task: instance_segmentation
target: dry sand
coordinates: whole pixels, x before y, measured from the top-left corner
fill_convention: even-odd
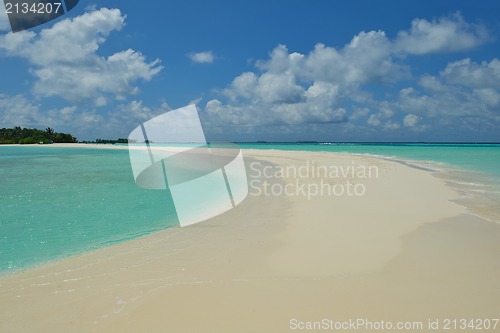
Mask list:
[[[348,177],[341,180],[363,184],[367,192],[362,196],[315,196],[309,200],[302,196],[250,196],[240,205],[225,214],[186,228],[173,228],[103,249],[0,278],[0,332],[290,332],[292,319],[304,322],[328,319],[339,321],[367,319],[373,322],[421,321],[426,332],[429,319],[439,319],[441,330],[444,319],[477,318],[500,318],[500,226],[469,214],[465,208],[452,202],[458,195],[429,172],[382,159],[344,154],[245,150],[245,156],[250,176],[250,163],[260,161],[260,167],[276,165],[302,166],[308,161],[327,166],[376,166],[379,171],[378,178],[364,179]],[[294,177],[271,181],[282,186],[295,183]],[[320,178],[309,177],[302,182],[317,184]]]

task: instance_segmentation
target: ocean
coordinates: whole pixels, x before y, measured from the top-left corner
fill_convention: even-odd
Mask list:
[[[0,274],[14,271],[103,247],[170,227],[179,224],[169,191],[143,190],[134,183],[127,150],[25,146],[0,146]],[[433,171],[461,193],[459,203],[467,206],[471,212],[500,222],[500,144],[351,144],[317,143],[290,144],[278,143],[240,143],[241,148],[336,152],[375,155]]]
[[[176,215],[169,194],[165,191],[154,191],[141,189],[135,184],[132,174],[127,150],[68,148],[0,146],[0,273],[20,269],[102,247],[153,232],[177,224]]]

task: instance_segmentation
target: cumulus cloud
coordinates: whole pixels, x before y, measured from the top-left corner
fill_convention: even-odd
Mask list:
[[[395,113],[390,109],[388,107],[390,103],[384,102],[379,104],[378,110],[379,112],[371,114],[368,118],[366,123],[373,127],[380,127],[386,131],[391,130],[396,130],[400,128],[400,124],[396,121],[392,119]]]
[[[417,124],[419,120],[419,117],[413,114],[409,114],[405,116],[403,122],[405,127],[415,127]]]
[[[159,107],[153,108],[144,105],[143,101],[138,100],[134,100],[128,103],[119,105],[117,108],[117,110],[111,113],[111,118],[117,120],[120,122],[126,122],[137,126],[137,123],[141,123],[161,114],[172,110],[170,106],[166,102],[162,103]]]
[[[47,127],[52,127],[58,130],[70,132],[80,139],[113,138],[124,137],[139,124],[156,116],[172,110],[170,106],[165,102],[156,107],[145,106],[142,100],[136,100],[115,106],[109,113],[98,112],[95,108],[80,107],[75,105],[59,108],[53,108],[47,109],[44,105],[35,103],[22,94],[11,96],[0,93],[0,128],[17,126],[43,129]]]
[[[129,102],[117,105],[109,112],[105,115],[100,133],[102,137],[104,132],[107,137],[125,137],[136,127],[142,123],[154,117],[169,111],[173,109],[165,102],[161,103],[159,106],[153,107],[147,105],[141,100],[134,100]]]
[[[395,62],[392,58],[390,42],[383,31],[371,31],[367,33],[363,31],[357,35],[346,45],[340,49],[327,46],[321,43],[316,44],[313,50],[307,55],[296,52],[289,53],[285,45],[278,45],[272,52],[268,61],[259,61],[257,64],[259,68],[273,74],[293,73],[301,81],[322,81],[332,83],[354,84],[376,82],[391,82],[408,76],[407,68]]]
[[[495,58],[489,62],[484,61],[479,64],[474,62],[469,58],[467,58],[462,60],[454,62],[448,64],[446,68],[440,73],[441,77],[445,79],[449,83],[462,85],[480,89],[494,88],[500,91],[500,60]]]
[[[395,130],[400,128],[400,127],[399,123],[392,121],[387,121],[384,125],[384,129],[387,130]]]
[[[404,62],[409,58],[401,56],[461,51],[476,47],[490,40],[488,32],[483,26],[466,22],[459,13],[433,20],[415,19],[410,29],[399,33],[395,39],[391,39],[382,31],[363,31],[354,36],[351,41],[342,47],[334,47],[319,43],[308,53],[291,52],[284,44],[274,48],[267,59],[256,61],[256,71],[242,72],[221,92],[222,98],[212,99],[205,105],[204,114],[215,123],[251,128],[261,126],[308,126],[325,124],[324,128],[330,128],[328,124],[340,123],[345,128],[376,132],[380,130],[398,132],[409,129],[419,132],[429,129],[432,121],[439,126],[449,126],[489,120],[492,124],[499,122],[497,112],[500,105],[500,63],[497,59],[479,64],[467,59],[451,63],[438,75],[424,74],[414,84],[395,92],[393,84],[412,78],[409,68]],[[380,100],[370,94],[370,87],[374,84],[385,84],[385,99]]]
[[[297,84],[294,74],[290,72],[278,74],[267,72],[260,76],[253,73],[248,72],[242,74],[234,79],[229,88],[225,90],[225,95],[235,100],[242,98],[252,101],[254,103],[292,103],[300,101],[304,96],[305,91],[301,86]]]
[[[398,36],[395,42],[395,47],[397,51],[409,54],[414,54],[418,55],[422,54],[450,52],[468,50],[482,44],[490,39],[488,32],[484,26],[467,23],[459,13],[447,17],[443,17],[429,21],[425,19],[416,19],[412,21],[410,30],[399,32]]]
[[[349,120],[353,120],[352,121],[366,117],[370,112],[370,109],[369,109],[365,107],[359,108],[360,107],[356,108],[355,108],[354,112],[350,115]]]
[[[407,76],[408,72],[407,68],[397,63],[392,59],[391,50],[391,43],[383,31],[371,31],[367,33],[362,32],[352,38],[350,43],[343,48],[339,50],[332,47],[328,47],[323,44],[317,44],[314,49],[305,60],[305,65],[302,71],[304,78],[312,80],[320,80],[329,82],[346,83],[392,82]]]
[[[188,56],[191,60],[192,62],[197,63],[202,63],[200,64],[207,63],[213,63],[215,58],[212,52],[213,51],[204,51],[200,52],[192,52],[188,54]]]
[[[449,63],[438,76],[426,75],[421,78],[418,86],[401,89],[397,100],[392,102],[394,109],[406,114],[402,121],[405,127],[416,131],[433,130],[440,129],[449,133],[461,129],[461,136],[470,133],[472,139],[485,135],[490,135],[497,132],[500,122],[500,94],[498,84],[494,79],[497,59],[479,64],[473,62],[467,59]]]
[[[498,108],[500,108],[500,93],[498,90],[491,88],[485,88],[481,89],[474,89],[473,94],[489,109],[498,111]]]
[[[42,105],[34,103],[23,95],[20,94],[12,96],[0,94],[0,127],[12,127],[16,126],[34,128],[45,128],[49,126],[62,130],[70,131],[73,133],[80,134],[89,129],[96,128],[98,124],[102,123],[103,117],[94,110],[80,110],[75,106],[64,107],[59,109],[56,108],[45,111]]]
[[[71,19],[64,19],[50,28],[42,30],[39,34],[31,32],[10,33],[4,36],[0,42],[0,46],[8,55],[24,57],[33,67],[32,72],[37,79],[34,85],[34,92],[41,97],[58,96],[75,103],[87,103],[91,101],[94,105],[101,106],[107,103],[108,94],[117,99],[139,92],[135,82],[139,80],[147,81],[160,72],[162,68],[159,64],[159,60],[148,62],[140,52],[129,49],[104,57],[97,54],[100,45],[104,42],[111,32],[121,30],[124,25],[125,17],[118,9],[112,9],[102,8]]]
[[[368,119],[367,124],[371,125],[372,126],[377,126],[381,125],[380,115],[376,114],[372,114]]]
[[[282,65],[273,56],[269,62],[274,62],[269,69],[260,75],[250,72],[244,73],[234,79],[228,88],[222,92],[231,101],[226,104],[217,99],[210,100],[206,105],[205,110],[210,117],[217,119],[217,123],[224,123],[249,126],[287,124],[316,123],[334,123],[346,121],[346,110],[337,103],[337,98],[340,93],[338,85],[321,81],[316,81],[310,84],[304,84],[298,80],[297,73],[290,69],[280,68]],[[280,45],[278,49],[284,49]]]
[[[2,94],[0,94],[0,128],[16,126],[21,126],[25,127],[30,126],[36,126],[40,125],[40,109],[39,105],[33,104],[21,94],[13,96]]]
[[[270,54],[269,59],[258,61],[256,64],[261,73],[245,72],[235,78],[227,88],[223,90],[223,95],[229,99],[228,104],[218,99],[209,101],[206,106],[207,113],[223,122],[235,124],[289,124],[312,123],[338,123],[347,121],[348,113],[342,105],[342,100],[356,92],[359,84],[375,82],[392,81],[407,75],[406,68],[394,62],[391,57],[389,40],[382,31],[367,33],[363,32],[355,36],[346,46],[339,50],[318,43],[308,55],[295,52],[290,53],[285,45],[278,45]]]
[[[211,121],[213,125],[222,125],[226,124],[230,125],[249,126],[274,125],[286,124],[291,125],[309,123],[337,123],[346,121],[346,110],[341,107],[334,107],[328,96],[322,96],[318,97],[308,95],[303,102],[290,104],[282,103],[271,104],[267,103],[261,103],[245,105],[239,104],[225,104],[216,98],[208,101],[204,109]]]
[[[496,58],[488,62],[476,63],[468,58],[449,63],[437,76],[425,75],[418,82],[423,91],[417,87],[408,87],[401,90],[399,96],[398,106],[401,110],[430,117],[479,117],[486,121],[496,121],[500,102],[500,61]]]
[[[200,114],[209,131],[225,134],[233,128],[233,134],[247,133],[247,138],[260,138],[263,133],[275,133],[292,138],[296,132],[306,135],[336,135],[349,132],[360,134],[364,138],[382,133],[396,137],[402,133],[411,132],[416,133],[439,127],[456,129],[493,128],[500,125],[500,61],[496,58],[490,61],[476,62],[468,58],[450,63],[438,73],[424,74],[411,84],[404,80],[412,78],[405,55],[417,55],[468,50],[490,40],[486,28],[468,23],[457,14],[433,20],[416,19],[409,30],[400,32],[394,40],[381,31],[360,32],[343,46],[335,47],[319,43],[308,52],[290,52],[285,45],[276,45],[267,58],[256,62],[254,70],[241,73],[200,108]],[[64,123],[87,128],[97,127],[108,136],[125,135],[139,123],[170,110],[167,103],[152,108],[139,100],[128,102],[120,99],[138,92],[138,80],[150,80],[162,69],[157,61],[148,61],[139,51],[124,50],[105,57],[98,54],[99,48],[113,31],[119,31],[124,25],[125,16],[117,9],[94,10],[72,20],[66,19],[39,33],[25,32],[0,36],[0,48],[10,55],[23,57],[29,61],[36,79],[33,90],[37,96],[60,96],[73,102],[84,103],[90,101],[95,106],[105,106],[111,98],[118,99],[119,105],[102,114],[79,105],[41,112],[44,108],[21,95],[0,97],[0,117],[5,123],[56,127]],[[195,63],[212,63],[215,55],[210,51],[188,53],[188,57]]]
[[[397,101],[397,105],[401,111],[407,112],[432,118],[442,119],[452,117],[467,117],[478,116],[485,113],[484,105],[477,100],[472,93],[456,87],[450,86],[446,86],[444,90],[422,92],[417,89],[410,87],[401,90]]]

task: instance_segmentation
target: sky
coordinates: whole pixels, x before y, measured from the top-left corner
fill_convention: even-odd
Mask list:
[[[373,1],[307,0],[200,1],[188,0],[151,1],[82,0],[73,10],[57,19],[27,31],[13,33],[0,2],[0,127],[51,127],[60,132],[73,133],[79,140],[112,139],[128,136],[133,129],[154,116],[191,104],[196,104],[208,141],[251,141],[432,142],[500,142],[500,0]]]

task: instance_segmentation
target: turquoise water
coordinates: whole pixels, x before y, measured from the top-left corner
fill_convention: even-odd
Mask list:
[[[166,191],[145,190],[137,187],[133,179],[127,150],[39,147],[0,146],[0,273],[24,268],[98,248],[146,234],[178,224],[170,194]],[[249,144],[238,144],[243,148],[338,152],[377,155],[388,157],[432,162],[439,166],[454,168],[459,171],[453,181],[473,199],[481,203],[481,210],[500,210],[500,145],[409,144]]]
[[[98,248],[117,242],[142,235],[177,224],[175,212],[168,192],[144,190],[136,186],[132,174],[127,150],[102,150],[74,148],[26,147],[1,146],[0,151],[0,272],[18,269]]]

